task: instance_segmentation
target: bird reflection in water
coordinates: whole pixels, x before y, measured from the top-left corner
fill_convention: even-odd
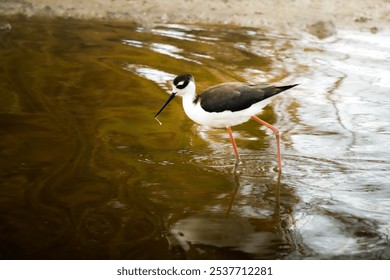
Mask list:
[[[275,204],[272,215],[265,217],[261,216],[257,217],[252,216],[248,217],[244,216],[239,206],[234,207],[235,201],[241,189],[240,174],[232,174],[234,181],[234,186],[230,200],[226,211],[222,214],[209,213],[193,215],[178,221],[171,226],[168,238],[171,248],[182,249],[187,258],[202,258],[202,253],[207,248],[210,253],[210,247],[213,247],[217,258],[221,258],[238,257],[231,252],[241,252],[247,257],[248,254],[255,258],[277,258],[280,253],[280,248],[285,242],[283,231],[281,226],[280,215],[280,195],[281,177],[280,172],[275,184]]]

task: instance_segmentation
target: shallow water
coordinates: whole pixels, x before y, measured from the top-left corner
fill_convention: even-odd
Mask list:
[[[1,22],[13,27],[0,30],[0,238],[0,259],[252,259],[341,258],[390,259],[390,154],[389,150],[390,136],[390,34],[383,31],[376,34],[340,30],[336,36],[322,41],[298,32],[286,35],[268,30],[227,26],[193,26],[166,24],[147,30],[132,25],[82,21],[3,18]],[[282,84],[301,83],[298,87],[281,94],[259,116],[278,127],[282,134],[283,174],[278,178],[273,133],[251,121],[233,129],[242,159],[238,175],[232,175],[234,156],[226,131],[209,129],[192,123],[185,115],[179,100],[172,102],[160,116],[161,126],[152,118],[167,97],[172,77],[183,72],[193,73],[199,90],[220,82],[245,81]]]

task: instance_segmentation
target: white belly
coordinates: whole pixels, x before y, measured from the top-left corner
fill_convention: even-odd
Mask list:
[[[249,120],[253,116],[259,114],[262,110],[271,100],[267,99],[258,103],[257,103],[246,109],[239,111],[231,112],[233,111],[225,111],[218,113],[211,113],[204,110],[200,105],[200,102],[195,105],[192,101],[186,104],[185,98],[183,98],[183,105],[185,112],[190,119],[199,124],[215,128],[224,128],[233,126],[241,124]]]

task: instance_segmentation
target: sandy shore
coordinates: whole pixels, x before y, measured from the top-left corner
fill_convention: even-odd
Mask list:
[[[28,16],[70,17],[74,18],[131,21],[151,28],[154,24],[170,22],[181,23],[232,24],[253,27],[271,26],[275,28],[288,29],[292,28],[303,29],[313,34],[318,28],[323,29],[331,34],[334,28],[349,28],[370,30],[375,32],[390,26],[390,0],[358,0],[354,1],[332,0],[327,1],[319,0],[215,0],[211,1],[203,0],[105,0],[80,1],[70,0],[66,1],[56,0],[0,0],[0,14],[7,15],[13,15],[22,14]]]

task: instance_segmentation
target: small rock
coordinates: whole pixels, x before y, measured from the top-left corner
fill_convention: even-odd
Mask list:
[[[328,37],[332,36],[336,34],[336,29],[334,23],[331,21],[322,21],[322,20],[310,25],[308,25],[307,28],[307,32],[319,38],[320,39],[324,39]]]
[[[357,18],[356,17],[355,22],[360,23],[365,23],[370,20],[371,20],[371,18],[367,18],[367,17],[362,16]]]
[[[378,27],[371,27],[370,30],[371,33],[374,34],[378,33],[379,30]]]

